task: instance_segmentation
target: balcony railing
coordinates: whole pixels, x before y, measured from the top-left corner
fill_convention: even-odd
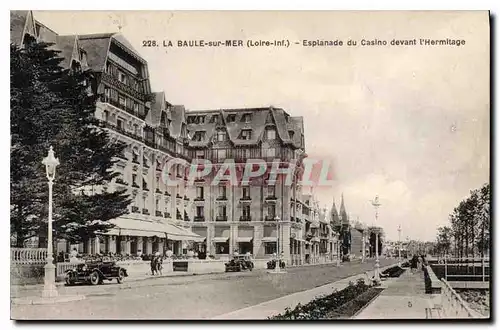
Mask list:
[[[178,220],[182,220],[182,215],[178,213],[176,216],[176,217]]]
[[[145,168],[149,168],[150,167],[146,160],[144,158],[143,161],[143,167]]]
[[[139,207],[135,206],[132,206],[131,211],[132,209],[132,213],[139,213]]]
[[[143,101],[146,101],[146,94],[122,82],[114,76],[106,72],[103,72],[102,75],[103,80],[107,81],[107,82],[121,90],[125,91],[126,93],[131,95],[134,97]],[[129,110],[134,114],[136,112],[132,109]],[[128,110],[127,110],[128,113],[130,111]],[[112,102],[107,102],[110,103]]]
[[[148,209],[143,208],[142,210],[142,214],[149,215],[150,214],[148,210]]]
[[[184,196],[184,200],[187,201],[191,200],[186,196]]]
[[[195,216],[194,218],[194,222],[203,222],[205,221],[205,217],[203,216]]]
[[[162,191],[158,188],[156,188],[155,192],[159,194],[162,194]]]
[[[228,196],[220,196],[216,198],[216,201],[226,201],[228,200],[227,197]]]
[[[240,198],[240,202],[251,202],[252,200],[250,196],[244,196]]]
[[[142,188],[144,191],[149,191],[149,187],[148,189],[147,185],[144,184]]]
[[[189,222],[190,220],[190,218],[189,217],[185,215],[184,217],[184,221]]]
[[[166,190],[164,193],[165,196],[171,196],[171,194]]]
[[[118,184],[127,185],[127,184],[123,179],[119,178],[117,178],[115,182]]]
[[[220,216],[216,216],[216,221],[227,221],[227,216],[222,216],[218,215]]]
[[[252,221],[251,216],[240,216],[240,219],[239,220],[243,222],[248,221],[246,222],[251,221]]]
[[[160,211],[156,211],[155,214],[156,216],[161,217],[163,216],[163,213]]]
[[[182,199],[183,197],[178,194],[176,196],[177,199]]]
[[[265,221],[271,221],[275,222],[277,221],[276,216],[272,215],[266,215],[265,217]]]
[[[165,212],[164,215],[165,218],[171,218],[171,214],[169,212]]]
[[[151,141],[146,139],[145,141],[144,139],[144,143],[148,146],[152,148],[156,148],[156,145],[154,141]]]
[[[134,183],[136,182],[132,183],[132,187],[137,188],[141,187],[136,183]]]
[[[268,202],[276,202],[278,198],[277,197],[273,195],[274,196],[268,196],[264,199]]]
[[[136,164],[140,164],[139,160],[137,159],[139,158],[133,157],[132,162]]]
[[[196,202],[201,202],[205,201],[204,197],[197,197],[193,200]]]

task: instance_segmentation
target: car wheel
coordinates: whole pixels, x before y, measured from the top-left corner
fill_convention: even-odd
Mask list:
[[[66,274],[65,277],[65,282],[67,286],[70,286],[74,284],[74,282],[71,278],[70,274]]]
[[[97,271],[95,271],[90,274],[90,283],[93,285],[98,285],[101,281],[99,274]]]
[[[124,271],[122,270],[120,270],[118,276],[117,281],[119,284],[123,283],[123,281],[125,277]]]

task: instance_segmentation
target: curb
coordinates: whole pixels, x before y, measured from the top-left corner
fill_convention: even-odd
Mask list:
[[[71,296],[67,295],[62,295],[64,296],[60,296],[49,298],[36,297],[12,298],[11,300],[12,304],[17,305],[40,305],[53,304],[69,302],[84,300],[86,296],[82,295],[75,295]]]

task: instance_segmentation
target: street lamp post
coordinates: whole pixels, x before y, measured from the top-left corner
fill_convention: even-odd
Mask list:
[[[276,248],[277,256],[277,260],[275,268],[275,272],[278,273],[280,272],[280,266],[281,256],[279,246],[280,248],[280,219],[277,215],[275,219],[276,221],[277,235]]]
[[[58,160],[54,155],[53,147],[51,146],[48,153],[48,156],[44,158],[42,162],[46,168],[46,173],[48,181],[49,191],[48,221],[48,233],[46,265],[44,267],[45,274],[44,275],[44,289],[43,287],[42,297],[49,298],[59,296],[55,284],[55,266],[53,263],[53,249],[52,226],[52,202],[53,198],[52,195],[53,183],[55,176],[56,168],[59,164]]]
[[[375,233],[375,252],[376,256],[375,265],[375,275],[374,277],[375,281],[380,282],[380,266],[378,248],[379,235],[378,228],[374,227]],[[377,195],[373,201],[371,201],[371,202],[375,209],[375,222],[378,223],[378,208],[381,206],[378,195]]]
[[[401,266],[401,225],[399,225],[398,230],[398,262],[400,268]]]

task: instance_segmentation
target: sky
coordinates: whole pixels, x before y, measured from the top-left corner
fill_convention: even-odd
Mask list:
[[[182,105],[191,110],[267,106],[283,107],[291,116],[304,116],[306,151],[309,157],[331,161],[335,178],[333,186],[314,190],[322,206],[330,207],[334,198],[338,209],[342,193],[351,219],[358,219],[368,225],[375,224],[374,210],[369,201],[379,194],[381,205],[377,225],[383,227],[388,239],[398,239],[397,227],[401,224],[403,238],[434,240],[437,227],[448,224],[448,216],[469,191],[489,182],[490,160],[489,47],[488,12],[174,12],[148,11],[140,12],[37,12],[34,17],[60,34],[87,34],[120,31],[148,62],[153,91],[165,91],[168,102]],[[207,40],[291,40],[290,48],[184,48],[142,47],[143,40],[200,40]],[[466,40],[463,46],[360,46],[361,40],[401,40],[415,38]],[[304,47],[292,43],[304,40],[357,40],[357,47]]]

